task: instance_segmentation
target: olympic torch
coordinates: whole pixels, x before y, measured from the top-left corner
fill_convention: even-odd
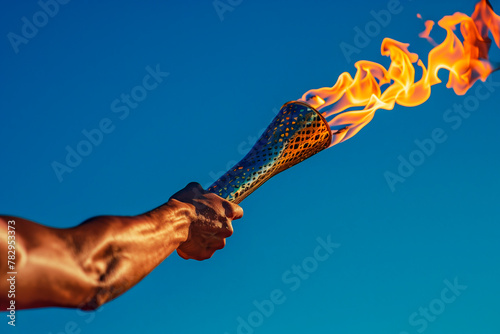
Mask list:
[[[447,36],[441,44],[436,44],[429,54],[427,68],[418,54],[408,51],[409,45],[386,37],[382,42],[381,49],[382,55],[390,57],[391,63],[388,69],[375,62],[360,60],[355,65],[357,72],[353,78],[348,72],[342,73],[333,87],[325,87],[308,91],[300,99],[309,103],[294,101],[286,103],[247,155],[209,188],[208,190],[234,203],[239,203],[260,186],[272,177],[323,150],[351,138],[373,119],[375,111],[379,109],[392,110],[397,104],[408,107],[414,107],[422,104],[428,100],[431,94],[431,87],[441,82],[438,73],[441,68],[450,71],[447,86],[460,95],[465,94],[477,80],[485,81],[490,74],[499,69],[498,65],[489,61],[489,52],[492,41],[489,37],[490,32],[496,45],[500,48],[500,16],[495,13],[488,0],[480,0],[476,5],[474,13],[470,16],[458,12],[451,16],[445,16],[437,24],[446,30]],[[434,42],[429,36],[434,25],[434,21],[426,21],[426,30],[418,35]],[[418,64],[423,73],[420,79],[416,81],[414,64]],[[460,30],[462,39],[454,33]]]
[[[304,102],[293,101],[284,104],[277,115],[245,157],[208,188],[208,191],[215,193],[225,199],[235,203],[239,203],[272,177],[314,155],[330,146],[332,137],[330,127],[324,117],[315,109]]]

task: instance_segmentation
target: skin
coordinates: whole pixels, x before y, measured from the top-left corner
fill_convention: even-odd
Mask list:
[[[64,229],[51,228],[25,219],[8,216],[0,216],[0,272],[2,276],[0,283],[0,308],[5,310],[11,301],[8,297],[9,283],[4,277],[5,273],[9,272],[7,259],[8,243],[8,221],[15,221],[15,261],[17,273],[15,283],[15,309],[24,309],[42,307],[62,307],[92,310],[117,297],[132,287],[148,274],[175,250],[184,259],[204,260],[210,258],[215,251],[224,247],[226,238],[233,234],[232,220],[241,218],[243,214],[241,207],[205,191],[198,183],[190,183],[182,190],[173,195],[167,203],[151,211],[135,216],[101,216],[92,218],[75,227]]]

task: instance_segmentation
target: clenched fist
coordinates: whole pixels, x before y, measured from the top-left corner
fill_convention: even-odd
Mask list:
[[[215,194],[207,192],[197,183],[192,182],[183,189],[172,196],[170,201],[180,201],[186,209],[188,221],[190,222],[188,238],[177,248],[177,252],[182,258],[187,259],[204,260],[210,258],[216,250],[222,249],[225,245],[225,239],[231,236],[233,232],[232,221],[243,217],[243,211],[241,207],[235,204],[221,198]]]

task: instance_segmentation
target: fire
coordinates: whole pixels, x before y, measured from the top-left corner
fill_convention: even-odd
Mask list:
[[[419,37],[426,39],[428,42],[434,46],[437,46],[437,44],[431,36],[430,38],[430,34],[435,24],[435,22],[431,20],[427,20],[424,24],[425,26],[425,30],[419,34]],[[416,16],[421,19],[422,19],[421,15],[419,14]]]
[[[441,44],[437,45],[428,53],[427,68],[417,54],[409,51],[409,44],[402,43],[389,38],[384,39],[381,46],[382,55],[390,57],[391,62],[388,69],[377,63],[363,60],[354,64],[357,70],[354,78],[347,72],[342,73],[334,86],[310,90],[300,99],[315,108],[325,116],[333,133],[332,146],[352,137],[371,121],[376,110],[381,109],[392,110],[396,104],[408,107],[418,106],[429,99],[432,86],[441,83],[438,73],[441,68],[450,71],[446,88],[452,88],[457,95],[464,95],[477,80],[484,81],[495,69],[487,57],[492,42],[489,36],[490,32],[496,44],[500,49],[500,17],[495,13],[487,0],[482,0],[476,4],[474,13],[470,17],[459,12],[441,19],[437,24],[446,31],[446,38]],[[425,31],[419,35],[433,42],[430,34],[435,24],[433,21],[425,21]],[[422,76],[416,81],[414,63],[422,69]],[[455,32],[458,25],[462,39]]]

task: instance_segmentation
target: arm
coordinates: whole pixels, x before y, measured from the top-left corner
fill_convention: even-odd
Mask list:
[[[147,213],[132,217],[110,216],[100,216],[88,220],[78,226],[67,229],[50,228],[24,219],[0,215],[0,270],[2,277],[7,271],[7,221],[15,220],[16,236],[16,309],[54,306],[87,309],[94,309],[120,295],[140,281],[176,249],[181,258],[203,260],[211,257],[216,250],[224,247],[226,238],[232,234],[231,220],[241,218],[242,212],[240,207],[203,190],[198,184],[192,183],[176,194],[165,204]],[[8,302],[7,295],[8,287],[6,279],[1,279],[0,284],[0,308],[6,307]]]

